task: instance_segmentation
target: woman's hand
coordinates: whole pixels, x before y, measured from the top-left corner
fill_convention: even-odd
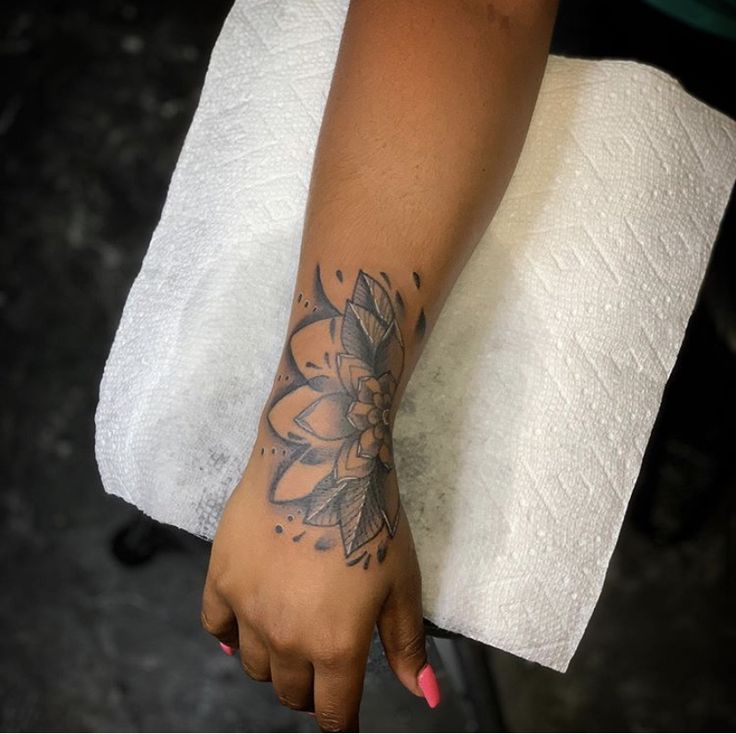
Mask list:
[[[334,528],[304,525],[304,517],[286,506],[277,512],[269,498],[269,487],[282,456],[279,449],[274,455],[269,426],[264,426],[242,480],[228,502],[214,542],[203,600],[202,621],[205,629],[230,648],[239,648],[243,668],[254,680],[271,681],[282,703],[292,709],[315,712],[320,728],[327,731],[355,731],[370,640],[376,623],[390,664],[400,681],[416,695],[423,695],[416,680],[426,663],[421,601],[421,580],[408,521],[400,510],[394,538],[377,537],[349,557],[353,564],[346,563],[340,535]],[[292,480],[300,482],[298,466]],[[306,469],[302,481],[311,482]]]
[[[258,439],[242,480],[227,505],[215,537],[203,603],[203,626],[227,646],[239,648],[245,671],[257,680],[271,680],[282,702],[292,708],[315,712],[321,728],[329,731],[356,730],[367,655],[374,627],[378,626],[388,660],[401,682],[418,696],[424,686],[430,706],[437,704],[436,683],[426,660],[419,569],[408,522],[401,508],[390,434],[405,375],[405,342],[400,323],[401,301],[384,272],[380,281],[362,270],[323,281],[318,267],[310,286],[303,284],[294,301],[291,335],[266,409],[261,419]]]

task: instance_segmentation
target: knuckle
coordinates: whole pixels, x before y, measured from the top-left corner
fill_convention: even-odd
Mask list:
[[[227,575],[224,568],[218,564],[217,566],[209,568],[204,587],[212,593],[217,594],[222,593],[225,589],[227,585],[225,581]]]
[[[333,671],[346,668],[358,659],[358,654],[354,647],[347,645],[335,645],[321,651],[319,658],[321,667],[329,671]]]
[[[281,654],[289,653],[297,647],[294,636],[283,630],[272,630],[266,633],[266,638],[269,648],[275,652]]]
[[[410,658],[426,655],[425,638],[423,630],[412,633],[412,635],[402,639],[397,645],[390,648],[387,652],[394,656]]]
[[[246,675],[256,682],[268,682],[271,678],[270,673],[264,670],[256,668],[245,659],[241,658],[241,666]]]
[[[287,708],[294,710],[302,710],[304,707],[303,701],[296,698],[287,693],[279,692],[278,691],[277,696],[281,705]]]
[[[364,635],[358,631],[348,629],[334,632],[321,638],[318,647],[313,650],[313,657],[320,663],[322,668],[333,669],[344,669],[359,662],[361,658],[362,647],[361,642]]]
[[[324,709],[316,713],[317,722],[321,730],[327,732],[341,732],[349,730],[343,717],[335,709]]]
[[[214,636],[216,636],[219,631],[217,625],[215,625],[213,621],[209,619],[205,610],[206,609],[202,609],[200,613],[200,622],[202,627],[204,631]]]

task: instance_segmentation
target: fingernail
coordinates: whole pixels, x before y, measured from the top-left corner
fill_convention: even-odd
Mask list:
[[[438,681],[431,665],[427,664],[422,668],[417,677],[417,682],[430,708],[435,709],[440,702],[441,696]]]
[[[225,654],[229,656],[233,656],[235,653],[235,649],[219,641],[219,645],[222,650]]]

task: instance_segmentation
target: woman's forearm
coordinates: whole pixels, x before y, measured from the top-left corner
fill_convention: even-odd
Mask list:
[[[383,530],[392,539],[400,516],[399,495],[390,435],[401,397],[430,330],[453,283],[496,210],[521,150],[543,73],[555,8],[549,0],[522,3],[446,0],[352,0],[316,151],[304,228],[301,256],[287,340],[271,398],[264,412],[263,436],[280,438],[284,457],[295,456],[286,471],[276,471],[269,498],[277,504],[301,500],[307,525],[338,527],[345,558],[350,562]]]
[[[347,298],[360,270],[379,278],[385,272],[404,306],[401,316],[405,355],[404,383],[455,279],[495,213],[522,148],[544,70],[556,8],[555,0],[504,1],[452,0],[353,0],[350,6],[315,157],[303,236],[303,244],[296,294],[309,292],[317,264],[327,291],[337,299]],[[296,304],[292,327],[304,311]],[[342,287],[336,277],[338,269],[343,279]]]

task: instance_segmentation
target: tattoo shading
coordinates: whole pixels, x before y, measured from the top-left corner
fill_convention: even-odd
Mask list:
[[[421,310],[415,326],[415,332],[418,338],[423,338],[426,332],[426,318],[423,307]]]
[[[399,516],[399,498],[393,463],[391,436],[391,412],[395,392],[403,371],[404,345],[393,300],[384,286],[361,270],[358,275],[351,295],[341,311],[329,301],[322,304],[328,317],[304,322],[295,328],[289,343],[291,358],[302,379],[294,382],[295,387],[275,400],[268,413],[269,426],[293,448],[292,459],[275,474],[269,497],[274,504],[299,503],[303,510],[303,520],[306,525],[339,528],[345,558],[349,557],[385,529],[391,538],[395,533]],[[318,300],[328,300],[320,283]]]
[[[379,546],[376,553],[377,559],[379,563],[383,563],[388,551],[388,547],[387,543],[383,542]]]
[[[365,559],[367,555],[367,551],[363,551],[361,554],[347,562],[347,566],[352,566],[356,565]]]

